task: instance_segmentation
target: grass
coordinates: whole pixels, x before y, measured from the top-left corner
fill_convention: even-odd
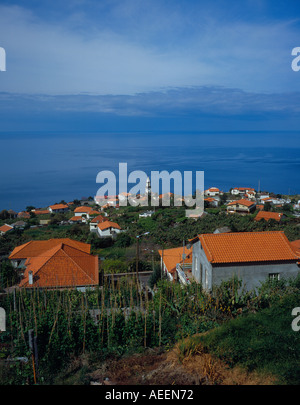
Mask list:
[[[299,306],[300,297],[298,292],[287,296],[279,300],[269,308],[263,310],[257,313],[252,313],[232,320],[206,334],[195,336],[190,338],[189,342],[185,342],[180,349],[181,362],[184,357],[193,354],[197,354],[202,351],[208,352],[222,360],[230,367],[240,366],[250,372],[254,371],[275,376],[277,384],[286,384],[291,385],[300,383],[300,333],[292,330],[291,325],[292,319],[291,312],[294,307]]]

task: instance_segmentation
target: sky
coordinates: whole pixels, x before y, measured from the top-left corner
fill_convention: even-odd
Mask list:
[[[0,132],[23,131],[170,131],[175,130],[198,131],[297,131],[300,127],[300,71],[292,70],[292,49],[300,46],[300,5],[297,1],[243,0],[214,0],[210,1],[194,0],[67,0],[63,2],[55,0],[0,0],[0,45],[6,52],[6,71],[0,71]]]

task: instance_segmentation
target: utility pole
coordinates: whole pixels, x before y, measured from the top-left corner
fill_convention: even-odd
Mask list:
[[[29,341],[29,346],[31,350],[31,352],[33,371],[34,383],[36,386],[37,382],[37,363],[38,359],[37,342],[37,338],[38,337],[34,336],[34,331],[35,330],[31,329],[28,331]]]

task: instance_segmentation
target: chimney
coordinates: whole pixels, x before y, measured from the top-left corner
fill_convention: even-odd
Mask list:
[[[29,271],[29,285],[33,285],[33,272],[31,271]]]

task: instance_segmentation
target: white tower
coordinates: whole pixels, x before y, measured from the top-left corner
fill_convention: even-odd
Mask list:
[[[145,193],[146,195],[150,195],[151,191],[151,188],[150,179],[148,176],[146,182]]]

